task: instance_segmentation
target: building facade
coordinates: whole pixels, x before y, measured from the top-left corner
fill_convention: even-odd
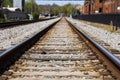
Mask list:
[[[91,1],[89,0],[85,0],[84,7],[83,15],[84,14],[90,14],[91,9],[90,11],[90,5]]]
[[[23,20],[27,19],[27,14],[26,14],[22,12],[21,11],[19,8],[4,8],[1,10],[0,8],[0,12],[3,12],[1,13],[0,14],[1,14],[0,18],[4,18],[8,20],[16,20],[14,21],[19,20]]]
[[[120,13],[120,0],[85,0],[84,9],[84,14],[115,14]]]
[[[13,0],[13,7],[16,7],[21,9],[21,11],[24,11],[25,0]]]

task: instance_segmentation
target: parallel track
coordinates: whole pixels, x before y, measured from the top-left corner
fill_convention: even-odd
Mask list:
[[[21,25],[29,24],[37,22],[42,21],[53,19],[55,18],[47,18],[49,19],[44,19],[36,20],[32,20],[20,21],[10,22],[0,23],[0,29],[4,29],[13,27]]]
[[[71,28],[64,18],[51,29],[41,38],[40,38],[38,42],[27,51],[16,61],[14,65],[10,66],[5,72],[1,74],[0,80],[4,79],[9,80],[119,80],[120,78],[109,69],[109,65],[104,64],[103,60],[97,55],[95,51],[93,53],[93,50],[89,47],[88,46],[83,38],[79,37],[77,33]],[[116,70],[115,73],[117,72]]]

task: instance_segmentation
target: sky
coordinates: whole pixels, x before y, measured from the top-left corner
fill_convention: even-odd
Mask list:
[[[55,0],[35,0],[37,4],[38,4],[42,5],[49,4],[51,5],[55,3],[56,4],[60,5],[60,6],[70,3],[76,5],[74,4],[78,4],[83,5],[84,1],[73,1],[75,0],[70,1],[66,1],[62,0],[64,1],[57,0],[59,1]]]

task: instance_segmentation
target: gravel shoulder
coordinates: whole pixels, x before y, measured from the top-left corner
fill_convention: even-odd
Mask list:
[[[75,25],[83,30],[88,33],[90,34],[88,35],[92,35],[91,36],[96,38],[100,40],[105,42],[105,43],[109,44],[111,48],[118,50],[120,50],[120,34],[118,33],[114,33],[104,29],[97,27],[92,26],[84,23],[75,19],[70,18],[66,18],[71,22],[75,24]]]
[[[22,25],[11,28],[4,29],[0,29],[0,50],[5,50],[20,42],[21,42],[27,38],[33,35],[38,32],[45,27],[46,27],[59,19],[60,18],[56,18],[56,19],[49,20],[40,22],[37,22],[32,24]]]

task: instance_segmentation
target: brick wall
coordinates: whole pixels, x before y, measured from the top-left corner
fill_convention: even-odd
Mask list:
[[[91,12],[90,7],[90,2],[91,4],[90,0],[85,0],[84,9],[84,13],[82,14],[90,14],[90,10]]]
[[[101,14],[102,13],[102,14],[115,14],[115,13],[120,13],[120,0],[96,0],[92,3],[91,0],[89,0],[89,1],[88,0],[85,0],[85,1],[88,1],[88,3],[86,5],[84,5],[84,11],[85,11],[85,14]],[[86,9],[86,8],[88,8]],[[87,6],[87,7],[86,6]]]
[[[108,14],[112,13],[111,14],[117,13],[116,12],[116,3],[115,5],[116,1],[114,0],[106,0],[102,3],[104,3],[103,6],[103,13]]]

